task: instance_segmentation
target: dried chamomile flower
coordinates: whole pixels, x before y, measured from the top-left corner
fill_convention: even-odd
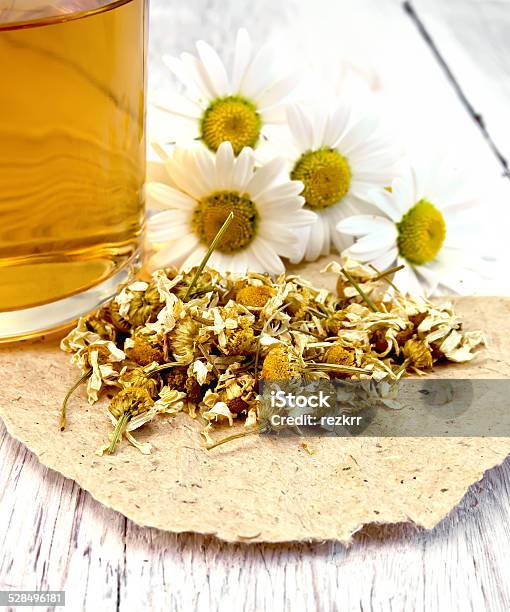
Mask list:
[[[341,365],[351,366],[355,364],[356,359],[355,352],[342,346],[340,343],[336,343],[329,348],[326,353],[325,358],[326,363]]]
[[[444,357],[450,361],[462,363],[472,360],[474,357],[473,349],[487,344],[484,334],[478,331],[461,333],[453,329],[443,342],[439,345],[439,351]]]
[[[155,362],[162,363],[164,360],[164,354],[161,348],[150,343],[148,339],[141,335],[136,335],[130,338],[127,338],[124,344],[124,350],[128,358],[133,361],[138,365],[145,366]]]
[[[196,359],[191,366],[192,373],[199,385],[204,385],[208,380],[212,369],[212,365],[208,362],[205,362],[201,359]]]
[[[451,304],[434,304],[424,299],[401,294],[392,284],[393,269],[382,272],[346,259],[327,267],[342,279],[339,297],[294,275],[282,274],[275,278],[261,273],[222,274],[204,267],[205,263],[190,271],[158,270],[150,282],[136,281],[127,285],[111,303],[94,314],[82,318],[61,343],[62,350],[72,353],[72,362],[81,368],[82,376],[67,394],[62,409],[61,426],[65,425],[65,409],[68,398],[77,386],[87,380],[89,401],[94,402],[106,385],[120,389],[111,404],[109,412],[114,428],[110,443],[100,451],[112,452],[122,436],[144,453],[150,452],[150,443],[137,443],[130,432],[160,414],[174,414],[183,410],[192,417],[200,416],[208,423],[201,433],[211,447],[226,441],[260,431],[267,419],[258,395],[258,383],[301,385],[303,379],[311,383],[341,377],[346,384],[352,380],[389,389],[378,398],[391,407],[396,400],[391,396],[393,384],[408,373],[424,372],[440,361],[469,361],[484,342],[481,332],[464,332]],[[213,444],[211,434],[214,429],[232,425],[240,420],[245,426],[245,434],[237,433]]]
[[[97,453],[102,455],[104,451],[110,454],[114,452],[116,446],[122,436],[125,432],[130,421],[134,418],[148,412],[150,408],[154,405],[154,402],[145,388],[130,386],[120,391],[113,399],[108,409],[115,427],[109,444],[105,447],[98,449]]]
[[[236,302],[241,305],[254,308],[262,308],[275,294],[275,290],[271,287],[267,285],[249,285],[241,288],[236,295]]]
[[[264,360],[261,374],[264,379],[272,381],[287,381],[300,378],[302,373],[297,360],[290,347],[279,344],[270,349]]]
[[[113,325],[105,319],[106,313],[107,312],[101,311],[96,315],[91,315],[83,319],[85,321],[85,325],[88,330],[95,333],[103,339],[106,340],[116,341],[117,331]]]
[[[376,270],[360,263],[352,259],[345,257],[341,259],[341,263],[335,262],[330,262],[323,271],[338,274],[336,289],[339,297],[350,301],[354,300],[359,302],[361,298],[360,296],[359,289],[354,286],[352,280],[356,282],[364,294],[373,300],[381,302],[390,300],[390,296],[393,291],[391,283],[391,275],[397,271],[397,268],[382,274]]]
[[[158,373],[154,373],[154,367],[152,368],[137,367],[130,369],[125,366],[118,379],[119,384],[124,388],[133,387],[144,389],[148,392],[151,397],[156,397],[161,386],[161,378]]]
[[[170,349],[176,361],[183,364],[189,364],[193,359],[195,354],[196,344],[200,329],[200,324],[189,316],[177,322],[171,332],[167,336]]]
[[[257,352],[258,344],[258,339],[252,326],[242,323],[240,328],[234,331],[229,335],[225,349],[225,353],[228,355],[240,355],[249,356],[253,355]]]
[[[86,320],[81,318],[77,326],[60,342],[61,349],[67,352],[74,352],[70,362],[79,365],[83,374],[88,374],[87,390],[88,400],[91,404],[97,401],[99,393],[102,387],[114,384],[119,372],[111,365],[124,361],[126,354],[111,341],[101,339],[96,333],[86,330]]]
[[[123,328],[125,328],[125,321],[132,326],[140,326],[156,320],[157,315],[163,304],[159,289],[158,284],[154,282],[148,283],[141,281],[136,281],[123,289],[114,299],[112,303],[112,318],[117,326],[120,322]]]
[[[214,392],[210,392],[208,395],[209,398],[214,398],[214,401],[221,401],[227,404],[230,411],[234,414],[246,413],[253,405],[257,401],[255,390],[255,378],[249,374],[240,374],[235,378],[231,378],[224,380],[220,380]]]
[[[425,343],[424,341],[416,339],[410,339],[405,342],[403,349],[403,353],[407,361],[416,368],[420,370],[423,369],[428,369],[432,367],[433,363],[432,351],[430,349]]]
[[[208,421],[216,422],[220,422],[226,419],[231,427],[233,424],[233,414],[226,403],[221,401],[216,401],[208,410],[202,413],[202,417]],[[203,399],[205,404],[209,398],[207,396]]]
[[[115,428],[109,444],[98,449],[97,454],[101,455],[105,453],[112,454],[123,434],[131,444],[139,449],[144,454],[151,454],[151,443],[139,443],[130,433],[151,420],[158,414],[175,414],[182,411],[184,394],[166,387],[162,389],[157,400],[153,400],[145,388],[130,386],[120,391],[114,398],[109,407],[109,414]]]

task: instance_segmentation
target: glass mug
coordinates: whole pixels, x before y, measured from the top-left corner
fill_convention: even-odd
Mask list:
[[[62,328],[78,317],[96,308],[112,296],[139,260],[144,218],[146,55],[147,51],[147,0],[0,0],[0,342],[41,334],[45,330]]]

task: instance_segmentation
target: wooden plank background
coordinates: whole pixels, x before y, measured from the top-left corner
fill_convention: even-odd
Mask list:
[[[0,589],[65,589],[69,610],[272,610],[510,610],[510,490],[510,461],[493,470],[471,489],[461,504],[431,533],[407,525],[364,528],[349,549],[335,543],[279,545],[231,545],[197,535],[175,535],[137,527],[122,516],[101,506],[72,482],[41,466],[31,453],[0,428]],[[273,40],[283,52],[296,59],[315,55],[317,61],[334,63],[343,57],[370,69],[381,83],[381,105],[410,149],[424,150],[435,156],[448,147],[475,171],[485,189],[487,236],[508,235],[510,127],[505,111],[510,97],[510,1],[477,0],[417,0],[404,4],[398,0],[187,0],[151,0],[151,86],[161,86],[167,78],[160,55],[192,49],[194,39],[204,38],[226,53],[237,27],[247,26],[256,41]],[[503,277],[494,284],[494,291],[509,292]]]

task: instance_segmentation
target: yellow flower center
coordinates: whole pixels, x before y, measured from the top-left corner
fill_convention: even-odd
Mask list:
[[[246,286],[237,291],[236,298],[237,303],[247,307],[263,307],[275,294],[274,290],[268,286],[265,285],[261,286]]]
[[[257,210],[254,203],[245,195],[230,191],[221,191],[212,194],[202,199],[194,210],[192,223],[202,243],[209,246],[226,220],[230,213],[234,213],[233,219],[229,226],[228,230],[224,235],[217,246],[217,250],[223,253],[230,254],[242,250],[250,244],[256,235],[258,216]]]
[[[347,159],[335,150],[326,148],[304,153],[296,163],[291,173],[291,179],[302,181],[304,185],[303,196],[308,206],[313,209],[323,209],[337,203],[348,193],[351,182],[351,170]]]
[[[201,137],[204,143],[211,151],[215,152],[222,142],[229,141],[232,145],[235,154],[238,155],[245,146],[255,147],[260,137],[261,125],[261,120],[256,108],[250,101],[238,96],[229,96],[214,100],[205,111],[201,123]]]
[[[405,214],[397,225],[398,233],[397,245],[400,255],[410,263],[416,265],[422,265],[431,261],[436,257],[442,246],[446,235],[446,224],[442,213],[428,200],[423,199],[418,202]]]
[[[282,345],[278,345],[270,349],[264,360],[261,373],[263,379],[275,381],[284,381],[294,379],[299,377],[299,373],[295,364],[291,363],[290,355],[288,348]]]
[[[329,348],[326,354],[326,363],[331,364],[352,366],[355,362],[355,357],[354,352],[344,348],[339,344],[335,344]]]

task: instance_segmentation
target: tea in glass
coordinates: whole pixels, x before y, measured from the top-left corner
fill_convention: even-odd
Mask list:
[[[145,143],[145,108],[147,21],[146,0],[45,0],[0,0],[0,340],[12,340],[60,327],[95,308],[113,295],[139,257],[144,215]]]

